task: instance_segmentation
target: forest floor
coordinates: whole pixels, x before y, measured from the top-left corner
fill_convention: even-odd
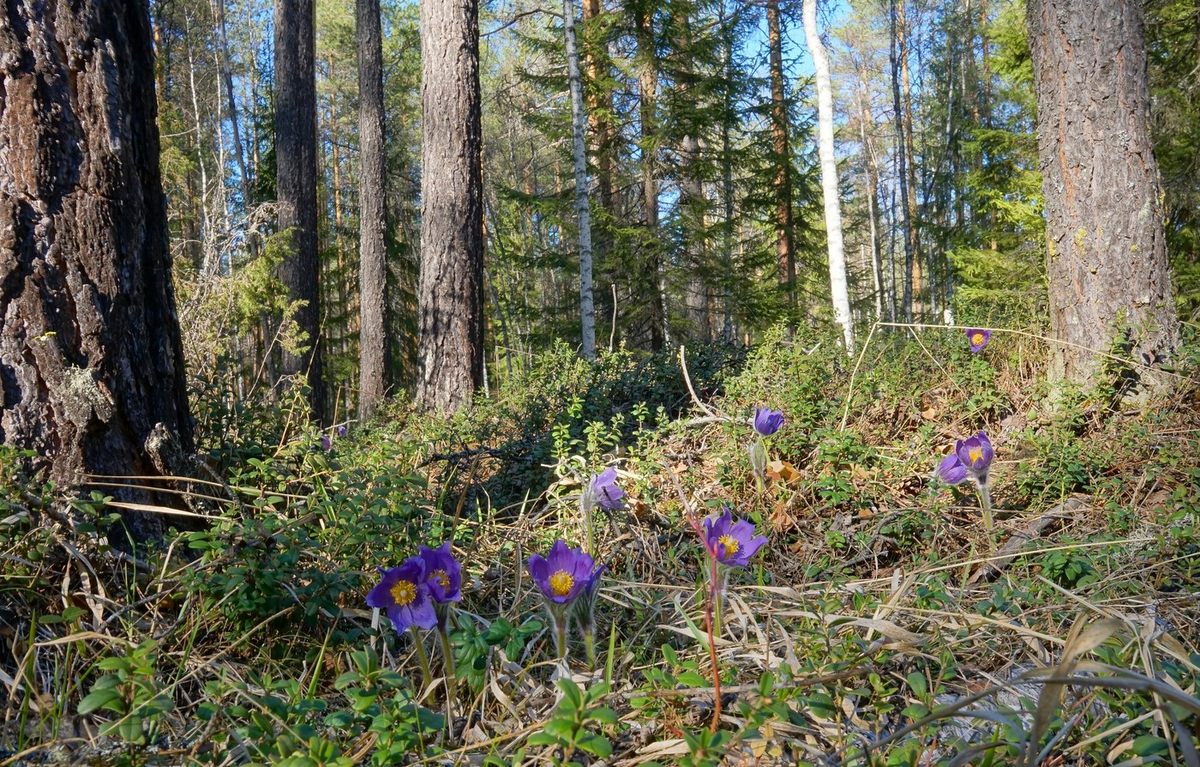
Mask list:
[[[111,546],[123,530],[101,477],[90,502],[64,503],[59,491],[13,473],[14,455],[0,456],[0,555],[5,565],[0,597],[0,692],[6,697],[0,764],[692,764],[1199,764],[1200,675],[1200,393],[1196,343],[1154,400],[1117,390],[1139,371],[1114,363],[1091,391],[1052,391],[1044,378],[1049,347],[1036,334],[996,332],[983,352],[972,355],[959,330],[874,334],[859,356],[847,359],[830,338],[770,336],[754,350],[703,348],[653,359],[618,350],[589,367],[561,346],[519,370],[491,397],[449,419],[428,418],[397,404],[369,423],[317,433],[283,403],[194,402],[205,455],[202,481],[176,482],[178,530],[156,547]],[[595,668],[581,643],[572,640],[565,667],[554,660],[554,642],[525,561],[559,538],[581,545],[588,537],[578,501],[584,482],[616,465],[627,508],[592,520],[596,558],[608,567],[599,589]],[[433,669],[424,680],[413,634],[400,635],[364,602],[378,572],[447,539],[465,572],[452,638],[457,683],[447,686],[436,639],[422,635]],[[748,566],[731,571],[716,630],[706,631],[706,550],[693,525],[726,506],[770,539]],[[956,442],[983,430],[996,448],[990,483],[996,529],[988,531],[971,485],[940,485],[933,471]],[[756,405],[783,410],[786,424],[766,440],[766,481],[756,482],[748,454]]]

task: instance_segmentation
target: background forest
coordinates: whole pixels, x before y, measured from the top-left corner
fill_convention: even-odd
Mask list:
[[[605,8],[593,0],[583,4],[582,44],[591,186],[597,336],[605,343],[657,350],[673,342],[750,341],[779,321],[818,325],[832,318],[816,140],[815,94],[796,3],[640,2]],[[830,54],[848,278],[854,321],[861,330],[876,320],[942,323],[949,308],[959,322],[1025,323],[1045,314],[1044,251],[1032,81],[1022,2],[974,0],[965,2],[853,3],[822,7],[820,27]],[[270,3],[221,0],[205,4],[164,0],[153,5],[164,171],[192,375],[211,379],[216,359],[234,367],[240,392],[251,386],[273,333],[263,319],[282,307],[261,281],[268,279],[275,194]],[[481,11],[486,258],[486,373],[492,387],[511,377],[557,338],[579,344],[578,242],[561,12],[535,4],[490,4]],[[355,16],[352,2],[317,2],[317,76],[322,327],[329,412],[357,413],[359,173]],[[411,387],[415,369],[420,172],[419,43],[415,5],[383,3],[389,329],[392,393]],[[1166,197],[1168,244],[1183,318],[1199,308],[1200,113],[1193,75],[1199,38],[1194,3],[1155,0],[1146,6],[1154,139]],[[232,315],[216,307],[243,297]]]

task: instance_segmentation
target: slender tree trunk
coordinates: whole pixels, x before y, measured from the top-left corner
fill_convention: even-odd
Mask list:
[[[225,0],[215,0],[215,9],[217,14],[218,28],[220,39],[220,59],[221,75],[225,85],[226,101],[226,117],[230,124],[231,136],[235,149],[234,155],[239,175],[239,186],[242,196],[243,210],[249,215],[251,205],[250,182],[246,164],[233,85],[233,81],[229,56],[229,48],[225,17]],[[253,256],[257,253],[256,243],[248,233],[248,245]]]
[[[659,224],[659,184],[657,174],[658,143],[656,104],[658,73],[651,11],[641,2],[634,1],[632,7],[639,60],[639,118],[641,133],[642,191],[646,233],[644,248],[647,255],[645,276],[649,284],[650,302],[649,308],[651,348],[656,351],[670,344],[665,281],[661,259]]]
[[[601,0],[582,0],[582,35],[577,35],[577,45],[580,50],[585,78],[583,89],[585,108],[591,141],[588,149],[596,169],[597,200],[601,213],[600,220],[593,222],[596,260],[602,265],[610,243],[609,229],[616,211],[617,196],[615,166],[616,135],[612,120],[613,106],[612,90],[605,82],[610,76],[610,62],[606,42],[602,39],[593,43],[590,36],[598,27],[603,9]]]
[[[723,2],[720,8],[722,18],[726,19],[722,30],[724,62],[726,83],[724,87],[724,117],[721,122],[722,154],[722,195],[724,204],[723,261],[724,274],[722,278],[723,288],[721,342],[730,343],[732,336],[731,292],[730,277],[733,273],[735,192],[733,173],[733,155],[732,124],[734,120],[734,73],[735,25],[736,13],[729,15]]]
[[[814,66],[818,97],[819,146],[827,239],[831,296],[835,321],[841,326],[845,348],[850,355],[854,353],[854,330],[849,298],[840,211],[839,188],[834,144],[832,92],[827,55],[817,27],[816,16],[816,0],[803,0],[803,20],[807,43]]]
[[[380,0],[356,0],[358,55],[360,172],[359,187],[360,256],[359,260],[360,336],[359,418],[364,421],[370,418],[387,391],[387,372],[389,368],[387,335],[386,270],[386,189],[381,15]]]
[[[594,303],[592,283],[592,244],[585,136],[587,121],[584,109],[578,50],[575,28],[574,7],[572,0],[563,0],[564,25],[572,120],[575,193],[579,237],[581,332],[581,353],[585,359],[592,360],[596,355]]]
[[[706,246],[707,200],[704,181],[700,167],[702,145],[695,124],[684,127],[677,148],[680,160],[679,177],[679,207],[683,214],[683,227],[688,255],[687,287],[685,305],[687,316],[697,338],[708,340],[712,338],[711,318],[709,313]],[[682,36],[680,51],[687,52],[692,45],[691,20],[687,15],[689,8],[680,2],[672,7],[677,33]],[[685,53],[677,56],[676,66],[683,73],[678,86],[681,100],[686,101],[692,98],[693,91],[690,81],[693,75],[693,63]]]
[[[1157,364],[1170,358],[1179,344],[1179,331],[1163,227],[1162,193],[1149,130],[1149,96],[1142,1],[1138,0],[1028,0],[1027,19],[1038,106],[1038,148],[1045,205],[1048,279],[1052,326],[1056,337],[1065,343],[1057,349],[1058,372],[1069,381],[1085,386],[1096,384],[1105,361],[1090,350],[1128,355],[1140,363]]]
[[[325,402],[321,350],[319,272],[316,185],[317,151],[316,126],[314,0],[275,0],[275,122],[277,169],[277,196],[280,204],[279,225],[281,230],[292,229],[292,249],[281,265],[281,276],[292,300],[305,302],[294,315],[298,327],[306,336],[307,350],[299,355],[284,352],[283,371],[285,375],[300,374],[306,377],[310,391],[309,399],[314,421],[323,422]]]
[[[874,292],[874,305],[877,319],[883,319],[884,287],[883,283],[881,253],[878,228],[878,172],[874,150],[867,127],[871,119],[864,83],[860,82],[864,89],[861,93],[860,131],[860,137],[863,144],[867,171],[866,177],[867,187],[865,196],[867,201],[872,273]]]
[[[896,138],[896,175],[899,188],[903,228],[903,237],[905,260],[903,295],[902,299],[904,316],[907,322],[913,322],[913,284],[914,268],[913,223],[911,214],[906,156],[906,140],[904,127],[903,110],[900,92],[900,53],[898,39],[898,0],[890,0],[891,41],[890,50],[893,102]]]
[[[43,474],[63,488],[78,488],[89,474],[138,477],[182,475],[187,471],[186,454],[193,450],[180,331],[171,276],[166,207],[161,184],[151,29],[146,3],[123,0],[85,0],[57,4],[28,0],[10,3],[0,34],[0,79],[5,85],[0,115],[0,369],[0,444],[32,452],[24,468]],[[162,515],[126,512],[125,521],[135,541],[157,538],[166,530]],[[174,503],[145,490],[144,479],[106,492],[125,502]]]
[[[477,0],[421,0],[422,89],[422,192],[419,367],[416,395],[418,404],[445,414],[459,409],[483,383],[484,347],[483,288],[483,195],[481,165],[482,146],[478,14]]]
[[[905,165],[907,193],[906,197],[907,233],[910,240],[912,267],[911,276],[913,313],[920,320],[923,316],[924,304],[923,297],[923,256],[919,230],[917,224],[917,202],[916,163],[912,114],[912,102],[909,67],[908,25],[906,19],[904,0],[899,0],[896,5],[897,11],[896,21],[897,41],[900,51],[899,60],[903,92],[902,111],[904,143],[907,161]]]
[[[794,321],[797,308],[796,295],[796,270],[793,240],[793,219],[791,158],[789,136],[788,107],[785,94],[779,0],[766,0],[766,14],[768,25],[769,69],[771,97],[771,116],[775,172],[774,176],[776,249],[780,278],[784,285],[790,310],[793,315],[788,321]]]

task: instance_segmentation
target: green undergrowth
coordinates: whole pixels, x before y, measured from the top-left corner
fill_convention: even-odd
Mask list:
[[[369,424],[350,423],[346,436],[302,426],[290,397],[255,410],[204,403],[205,478],[175,487],[190,528],[128,554],[106,543],[123,532],[103,487],[68,504],[54,487],[18,474],[19,454],[0,452],[1,678],[7,704],[0,740],[0,762],[135,764],[744,764],[1191,764],[1196,745],[1200,552],[1200,397],[1191,359],[1151,405],[1114,397],[1120,370],[1087,392],[1052,391],[1044,379],[1048,346],[1034,334],[997,332],[981,355],[972,355],[958,330],[878,331],[851,359],[827,336],[776,331],[751,350],[700,348],[654,358],[618,349],[587,366],[563,346],[549,351],[501,389],[450,419],[429,418],[395,402]],[[552,638],[523,563],[555,540],[584,541],[578,503],[581,482],[608,465],[617,465],[628,509],[596,520],[597,557],[608,566],[597,609],[598,659],[589,670],[582,647],[571,646],[569,675],[555,670]],[[445,684],[422,684],[411,635],[400,637],[363,602],[380,566],[394,566],[424,544],[450,540],[464,567],[464,596],[452,635],[459,690],[447,720]],[[712,655],[703,627],[704,553],[686,520],[726,507],[755,523],[770,545],[732,577]],[[956,440],[983,430],[997,447],[991,483],[998,530],[987,534],[974,493],[935,484],[932,471]],[[787,424],[765,442],[769,463],[761,486],[748,460],[753,406],[783,409]],[[713,654],[722,685],[720,725],[714,732]]]

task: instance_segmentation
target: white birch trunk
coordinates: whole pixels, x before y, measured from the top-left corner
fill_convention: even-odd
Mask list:
[[[574,167],[579,236],[580,264],[580,285],[582,352],[584,358],[590,360],[595,358],[595,326],[592,278],[592,251],[585,142],[584,137],[586,118],[583,102],[578,49],[575,30],[574,8],[572,0],[564,0],[564,22],[573,131]]]
[[[836,161],[834,153],[833,114],[831,86],[827,56],[816,26],[816,0],[803,0],[803,20],[808,47],[814,63],[818,95],[819,151],[827,237],[831,295],[835,321],[842,327],[845,347],[849,355],[854,353],[854,333],[849,301],[841,222]]]

